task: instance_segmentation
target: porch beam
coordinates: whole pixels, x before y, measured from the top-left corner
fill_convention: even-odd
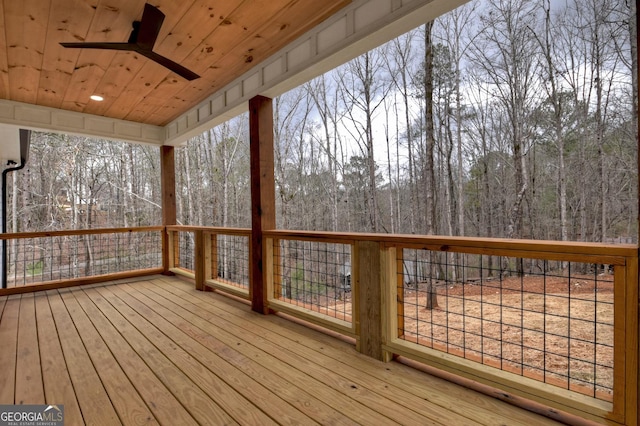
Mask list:
[[[253,311],[267,314],[267,295],[265,289],[267,278],[265,274],[266,268],[264,264],[263,231],[275,230],[275,190],[274,167],[274,132],[272,99],[261,96],[257,96],[249,100],[250,143],[251,205],[251,219],[252,223],[250,257],[250,297]]]

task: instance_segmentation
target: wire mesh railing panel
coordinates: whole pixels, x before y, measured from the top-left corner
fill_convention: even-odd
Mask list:
[[[351,244],[290,240],[276,240],[274,250],[274,297],[285,302],[311,310],[327,316],[352,323],[351,270]]]
[[[162,236],[160,231],[141,231],[143,232],[101,233],[78,235],[58,235],[28,238],[20,238],[7,241],[7,287],[15,287],[44,282],[80,278],[162,267]]]
[[[177,231],[178,245],[178,257],[175,266],[181,269],[193,272],[195,271],[195,233],[188,231]]]
[[[249,286],[249,242],[250,238],[248,236],[230,235],[222,235],[218,234],[216,238],[217,266],[217,271],[213,271],[213,275],[215,275],[217,280],[223,281],[227,284],[248,290]]]
[[[398,271],[399,316],[398,336],[403,339],[506,371],[606,401],[611,401],[613,396],[614,358],[614,280],[612,271],[605,265],[454,253],[444,253],[425,250],[403,249],[401,258],[402,270]]]

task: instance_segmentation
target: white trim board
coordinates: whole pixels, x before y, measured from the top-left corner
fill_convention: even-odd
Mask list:
[[[26,129],[48,132],[56,132],[101,138],[113,140],[160,145],[164,144],[164,128],[136,122],[114,119],[106,117],[29,104],[6,100],[0,100],[0,124],[11,125]]]

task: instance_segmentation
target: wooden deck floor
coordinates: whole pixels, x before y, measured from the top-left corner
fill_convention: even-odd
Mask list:
[[[154,277],[149,280],[20,295],[0,298],[0,404],[64,404],[67,425],[163,424],[168,425],[206,424],[211,425],[233,424],[254,425],[282,424],[449,425],[551,425],[555,422],[415,370],[395,362],[385,364],[360,355],[349,344],[274,315],[264,316],[251,312],[248,306],[217,294],[198,292],[188,283],[176,278]]]

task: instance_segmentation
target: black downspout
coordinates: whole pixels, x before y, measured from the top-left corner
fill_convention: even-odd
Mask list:
[[[2,211],[2,228],[1,233],[3,234],[7,233],[7,199],[6,195],[7,181],[7,174],[10,172],[19,170],[24,168],[28,159],[29,147],[31,131],[29,130],[19,129],[20,143],[20,157],[21,165],[3,170],[2,175],[1,203]],[[2,242],[2,260],[2,284],[1,288],[7,288],[7,240],[3,239]]]

